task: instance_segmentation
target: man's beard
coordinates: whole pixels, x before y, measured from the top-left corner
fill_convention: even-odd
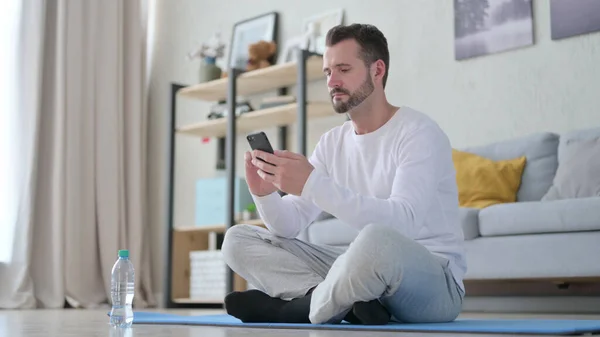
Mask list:
[[[367,74],[367,77],[363,83],[354,93],[350,94],[350,92],[344,89],[338,88],[332,89],[330,93],[332,99],[332,103],[334,110],[338,113],[346,113],[353,109],[362,103],[374,90],[374,86],[371,79]],[[334,101],[333,96],[337,93],[342,93],[350,96],[346,102],[342,101]]]

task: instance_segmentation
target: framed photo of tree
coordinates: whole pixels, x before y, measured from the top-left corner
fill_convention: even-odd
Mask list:
[[[455,30],[455,59],[459,60],[507,51],[531,45],[534,43],[532,6],[531,0],[454,0]]]

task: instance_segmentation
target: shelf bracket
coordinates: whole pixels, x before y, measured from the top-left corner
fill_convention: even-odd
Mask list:
[[[299,49],[298,54],[297,89],[297,143],[298,153],[307,156],[307,143],[306,139],[307,127],[307,68],[306,62],[308,58],[314,55],[321,55],[304,49]]]
[[[235,225],[235,177],[236,165],[235,161],[236,149],[236,126],[237,80],[238,76],[245,71],[235,68],[231,68],[228,73],[228,80],[227,101],[228,111],[227,116],[226,151],[226,165],[225,163],[227,182],[227,194],[226,230]],[[228,266],[226,269],[226,287],[227,293],[232,292],[234,288],[234,273]]]
[[[175,305],[171,296],[173,283],[172,281],[173,259],[172,249],[173,243],[173,239],[174,199],[174,190],[175,158],[176,124],[177,92],[183,88],[185,88],[185,84],[175,83],[171,83],[170,88],[170,93],[169,130],[169,136],[167,145],[169,162],[168,165],[168,184],[167,209],[167,221],[166,242],[167,250],[165,256],[165,264],[167,268],[167,276],[163,292],[165,306],[172,309]]]

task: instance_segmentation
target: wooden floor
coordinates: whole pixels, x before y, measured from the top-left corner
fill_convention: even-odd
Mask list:
[[[457,336],[461,334],[415,333],[403,333],[383,332],[375,333],[323,330],[286,330],[243,328],[231,328],[165,325],[135,325],[130,329],[125,330],[111,329],[108,324],[107,310],[82,310],[69,309],[65,310],[0,311],[0,336],[15,337],[32,337],[36,336],[53,337],[90,337],[94,336],[111,337],[131,337],[135,336],[156,337],[247,337],[255,336],[268,337],[274,336],[291,337],[325,337],[388,336]],[[600,319],[600,315],[546,315],[466,314],[461,317],[514,318],[533,317],[538,318],[559,318]],[[168,312],[180,314],[208,314],[223,313],[220,311],[200,311],[181,310]],[[483,336],[475,334],[462,334],[469,337]]]

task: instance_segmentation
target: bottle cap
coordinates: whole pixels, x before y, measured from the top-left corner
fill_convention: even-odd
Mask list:
[[[120,257],[129,257],[129,251],[127,250],[119,250],[118,255]]]

